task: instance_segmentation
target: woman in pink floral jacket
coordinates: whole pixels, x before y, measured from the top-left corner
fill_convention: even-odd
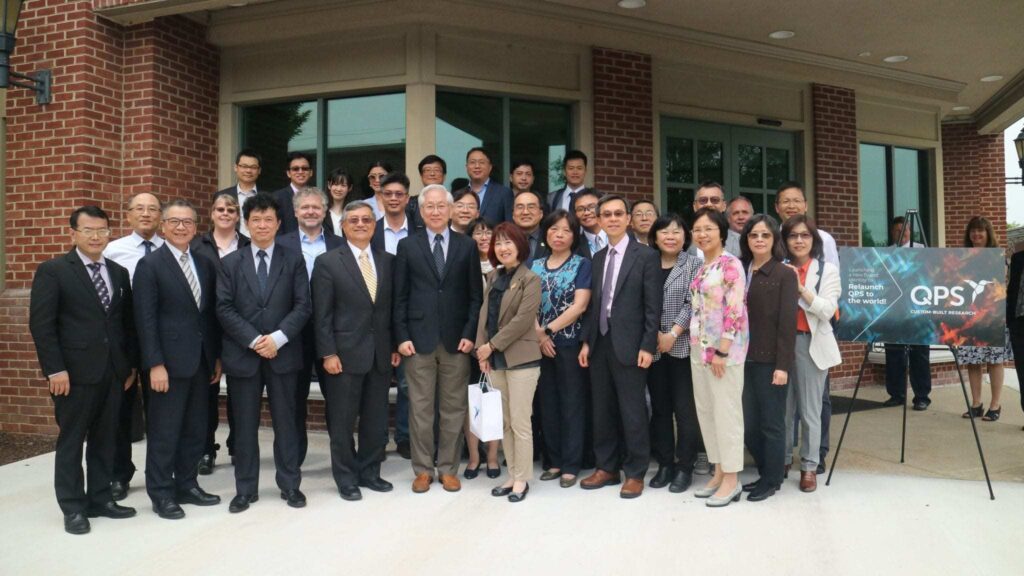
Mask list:
[[[703,488],[694,492],[697,497],[708,498],[707,507],[721,507],[740,499],[742,488],[736,475],[743,468],[744,432],[742,405],[743,376],[748,339],[747,313],[745,303],[745,275],[739,259],[723,250],[729,227],[724,214],[709,207],[696,211],[692,233],[695,242],[704,253],[705,263],[691,285],[692,299],[692,312],[690,324],[691,364],[697,413],[709,461],[716,464],[714,475]]]

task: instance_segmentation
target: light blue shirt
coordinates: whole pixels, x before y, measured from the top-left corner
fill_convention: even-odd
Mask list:
[[[450,233],[450,229],[446,227],[441,234],[436,233],[428,229],[427,231],[429,248],[432,254],[434,247],[434,238],[438,236],[443,237],[441,242],[443,251],[445,258],[447,262]]]
[[[260,259],[257,254],[262,249],[266,254],[266,262],[269,278],[269,272],[273,256],[274,250],[276,244],[272,243],[269,247],[260,249],[254,242],[250,247],[255,269],[258,271],[260,263]],[[289,342],[287,337],[280,329],[270,334],[270,338],[274,341],[277,348],[279,349]],[[260,337],[259,336],[249,343],[249,348],[254,349],[256,344]]]
[[[200,302],[202,298],[202,288],[196,265],[191,251],[184,253],[188,255],[188,261],[193,275],[196,280],[197,288],[200,293]],[[171,243],[167,242],[167,246],[173,255],[176,262],[180,264],[181,257],[183,252],[179,250]]]
[[[127,269],[129,273],[130,280],[133,280],[135,268],[139,260],[146,255],[144,243],[145,239],[134,230],[131,234],[110,242],[103,253],[104,257],[114,261]],[[154,235],[150,240],[153,245],[151,251],[163,246],[164,241],[160,236]]]
[[[322,227],[316,238],[311,238],[304,232],[300,229],[299,231],[300,245],[307,271],[307,278],[311,279],[314,263],[316,258],[327,251],[325,236]]]
[[[407,216],[402,225],[398,230],[394,230],[388,226],[386,218],[379,221],[383,227],[383,231],[385,246],[385,251],[394,256],[397,252],[397,247],[400,240],[406,238],[409,232],[408,221]]]
[[[477,194],[479,201],[479,206],[482,207],[484,203],[484,199],[488,189],[490,182],[490,178],[488,178],[481,187],[479,191],[473,191]],[[470,186],[471,191],[473,186]]]

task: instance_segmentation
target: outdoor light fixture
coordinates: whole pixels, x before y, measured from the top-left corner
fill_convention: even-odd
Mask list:
[[[38,104],[48,104],[51,100],[51,70],[42,70],[30,75],[23,74],[10,70],[9,58],[15,47],[16,41],[15,34],[23,0],[0,0],[0,15],[2,27],[0,34],[0,89],[5,89],[14,86],[30,89],[36,93],[36,100]]]
[[[1014,140],[1014,144],[1018,160],[1018,164],[1022,171],[1022,176],[1015,178],[1007,178],[1008,183],[1019,183],[1024,184],[1024,127]]]

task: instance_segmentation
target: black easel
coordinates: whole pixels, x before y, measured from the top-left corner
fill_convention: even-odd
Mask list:
[[[965,402],[970,419],[973,432],[991,500],[995,499],[974,417],[959,360],[957,347],[950,345],[949,350],[953,354]],[[856,400],[870,352],[876,342],[872,341],[867,344],[857,379],[850,405],[836,449],[826,482],[826,487],[830,484],[853,410],[853,406]],[[918,210],[911,209],[906,212],[905,219],[899,232],[897,246],[899,246],[909,225],[910,236],[910,247],[914,242],[914,226],[915,222],[923,231]],[[902,429],[900,463],[904,463],[905,459],[906,428],[907,416],[907,403],[904,399],[902,420]],[[905,375],[905,391],[904,398],[908,397],[906,392],[909,388],[909,371]],[[926,246],[927,242],[921,242]]]

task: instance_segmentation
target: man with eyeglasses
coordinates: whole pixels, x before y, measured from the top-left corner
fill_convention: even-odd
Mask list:
[[[278,231],[279,236],[295,231],[299,226],[294,209],[293,199],[299,191],[308,186],[314,175],[312,160],[306,153],[294,151],[288,154],[288,166],[286,174],[289,180],[289,185],[274,192],[274,196],[281,208],[281,225]]]
[[[249,147],[240,151],[237,155],[233,169],[236,176],[236,185],[223,189],[213,195],[214,199],[221,194],[229,194],[237,200],[240,213],[247,201],[254,197],[257,192],[256,183],[261,171],[262,158],[257,152]],[[240,232],[245,236],[249,236],[246,220],[240,217],[238,227]]]
[[[468,188],[478,195],[480,203],[480,216],[495,224],[512,220],[512,211],[513,197],[510,189],[502,184],[491,179],[491,174],[493,167],[490,154],[487,150],[481,147],[474,147],[467,152],[466,163],[466,169],[469,180]]]
[[[89,518],[100,516],[117,519],[135,516],[136,510],[115,504],[111,491],[118,418],[123,388],[131,386],[135,379],[136,339],[130,278],[126,269],[103,255],[110,235],[109,216],[97,206],[84,206],[73,211],[70,217],[72,248],[67,254],[42,263],[36,270],[31,289],[29,325],[42,373],[47,378],[59,432],[56,444],[54,483],[58,503],[64,515],[65,530],[71,534],[85,534],[91,530]],[[83,444],[89,441],[85,455],[88,483],[82,469]]]
[[[572,196],[571,208],[580,224],[583,233],[583,237],[577,248],[577,253],[589,259],[595,254],[606,246],[608,242],[608,237],[602,227],[597,214],[597,209],[602,193],[592,188],[586,188]]]
[[[641,244],[648,245],[648,234],[654,222],[659,216],[659,212],[654,203],[648,200],[639,200],[633,204],[630,222],[630,231],[634,239]]]
[[[512,162],[509,181],[514,196],[522,192],[532,191],[535,180],[535,171],[533,163],[525,159],[519,159]]]
[[[541,236],[540,225],[544,215],[541,200],[538,194],[529,190],[517,192],[514,199],[513,210],[513,222],[526,235],[529,242],[530,251],[523,264],[530,267],[535,259],[544,257],[549,253],[545,241]]]
[[[725,250],[735,256],[740,257],[740,238],[744,227],[753,214],[753,208],[751,202],[745,197],[741,195],[733,199],[728,203],[727,216],[729,227],[727,238],[725,245]]]
[[[410,182],[406,174],[396,172],[386,176],[381,185],[385,203],[385,216],[377,221],[373,231],[371,243],[373,250],[385,252],[396,256],[399,242],[413,232],[422,229],[408,214],[407,207],[410,199],[409,190]],[[411,459],[411,451],[409,433],[409,409],[408,386],[405,374],[404,362],[395,367],[395,375],[397,382],[397,394],[395,412],[395,441],[398,454],[405,459]]]
[[[163,519],[179,519],[185,516],[180,504],[207,506],[219,504],[220,498],[201,489],[197,481],[198,467],[204,451],[208,418],[208,387],[219,385],[221,373],[221,332],[215,313],[216,295],[216,265],[204,256],[192,253],[189,246],[196,233],[198,214],[190,202],[178,199],[163,208],[162,231],[166,244],[139,261],[134,280],[134,307],[141,351],[141,369],[149,371],[150,387],[146,468],[146,488],[155,512]]]
[[[160,225],[161,203],[153,194],[144,192],[132,196],[127,203],[126,216],[132,233],[111,242],[104,249],[104,257],[116,262],[128,270],[129,278],[133,279],[137,264],[142,258],[163,245],[165,241],[156,233]],[[120,410],[111,490],[115,501],[123,500],[127,495],[136,467],[132,460],[132,433],[134,429],[145,430],[143,411],[137,409],[139,393],[141,389],[143,404],[148,401],[148,374],[141,370],[137,376],[139,383],[133,383],[125,390]],[[137,419],[141,421],[136,428],[135,424]]]
[[[321,254],[344,245],[344,239],[325,229],[323,224],[327,211],[327,198],[324,192],[314,187],[307,187],[287,196],[297,220],[298,228],[278,237],[277,245],[304,258],[307,275],[307,280],[311,280],[315,261]],[[295,402],[295,420],[298,431],[299,449],[299,465],[303,465],[308,446],[307,420],[308,416],[308,400],[313,372],[316,369],[318,383],[323,381],[323,367],[316,359],[314,335],[314,324],[312,318],[306,324],[302,335],[303,365],[298,374]],[[321,386],[321,392],[326,398],[327,390]],[[287,212],[282,205],[281,214]]]
[[[574,200],[579,194],[588,189],[584,183],[586,176],[588,159],[585,153],[579,150],[569,150],[564,156],[562,165],[565,184],[563,188],[551,191],[548,198],[550,210],[561,208],[571,212]]]
[[[465,188],[458,191],[453,194],[453,207],[450,228],[454,231],[463,234],[469,234],[468,225],[479,217],[479,201],[477,196],[471,189]]]

